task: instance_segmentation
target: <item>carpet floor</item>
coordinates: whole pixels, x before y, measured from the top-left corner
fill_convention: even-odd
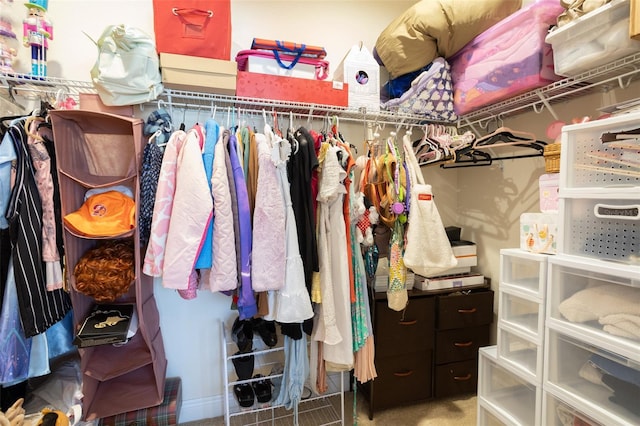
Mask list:
[[[458,396],[453,398],[435,400],[382,410],[376,411],[373,420],[369,420],[367,403],[361,393],[357,391],[354,420],[353,392],[346,392],[344,399],[344,425],[358,425],[362,426],[377,425],[410,426],[476,426],[477,408],[477,399],[475,394]],[[341,406],[339,396],[307,402],[300,405],[297,424],[301,426],[316,426],[332,424],[341,424]],[[295,424],[291,410],[280,409],[267,409],[231,417],[230,426],[246,426],[250,425],[261,426],[287,426]],[[219,417],[180,424],[184,426],[225,426],[225,417]]]

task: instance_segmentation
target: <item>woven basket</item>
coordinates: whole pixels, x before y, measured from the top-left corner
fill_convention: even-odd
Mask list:
[[[561,143],[554,143],[545,146],[544,148],[545,168],[546,173],[558,173],[560,170],[560,153]]]

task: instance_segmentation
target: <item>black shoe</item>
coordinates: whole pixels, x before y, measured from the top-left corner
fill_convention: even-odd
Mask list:
[[[254,403],[254,391],[252,385],[248,383],[238,384],[234,385],[234,393],[236,398],[238,402],[241,407],[251,407]]]
[[[252,378],[254,370],[255,359],[254,355],[244,355],[246,356],[237,357],[233,358],[232,361],[237,375],[239,380],[248,380]],[[241,353],[237,353],[237,355]]]
[[[268,321],[261,318],[253,318],[252,321],[253,331],[257,333],[268,347],[272,347],[276,346],[277,342],[277,335],[275,325],[275,321]]]
[[[239,320],[239,317],[237,317],[234,322],[231,330],[232,338],[241,353],[247,353],[252,351],[253,330],[251,320]]]
[[[264,380],[253,381],[252,383],[253,391],[258,402],[261,403],[266,403],[271,401],[272,395],[272,382],[268,379],[262,379]],[[263,377],[262,375],[258,374],[254,376],[254,379]]]

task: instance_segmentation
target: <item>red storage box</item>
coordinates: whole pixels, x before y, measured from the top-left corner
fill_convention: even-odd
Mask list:
[[[538,0],[514,13],[480,34],[454,55],[446,60],[450,62],[454,93],[454,109],[459,116],[528,91],[544,86],[561,78],[554,73],[552,47],[544,41],[551,25],[555,24],[558,16],[564,9],[557,0]]]
[[[348,107],[348,84],[340,82],[315,80],[238,71],[236,86],[236,96],[240,97],[255,98],[335,106]]]

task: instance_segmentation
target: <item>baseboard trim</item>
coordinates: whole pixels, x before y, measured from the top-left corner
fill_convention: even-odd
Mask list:
[[[179,420],[182,423],[224,416],[224,399],[222,395],[218,395],[216,396],[187,400],[183,400],[182,403]]]

